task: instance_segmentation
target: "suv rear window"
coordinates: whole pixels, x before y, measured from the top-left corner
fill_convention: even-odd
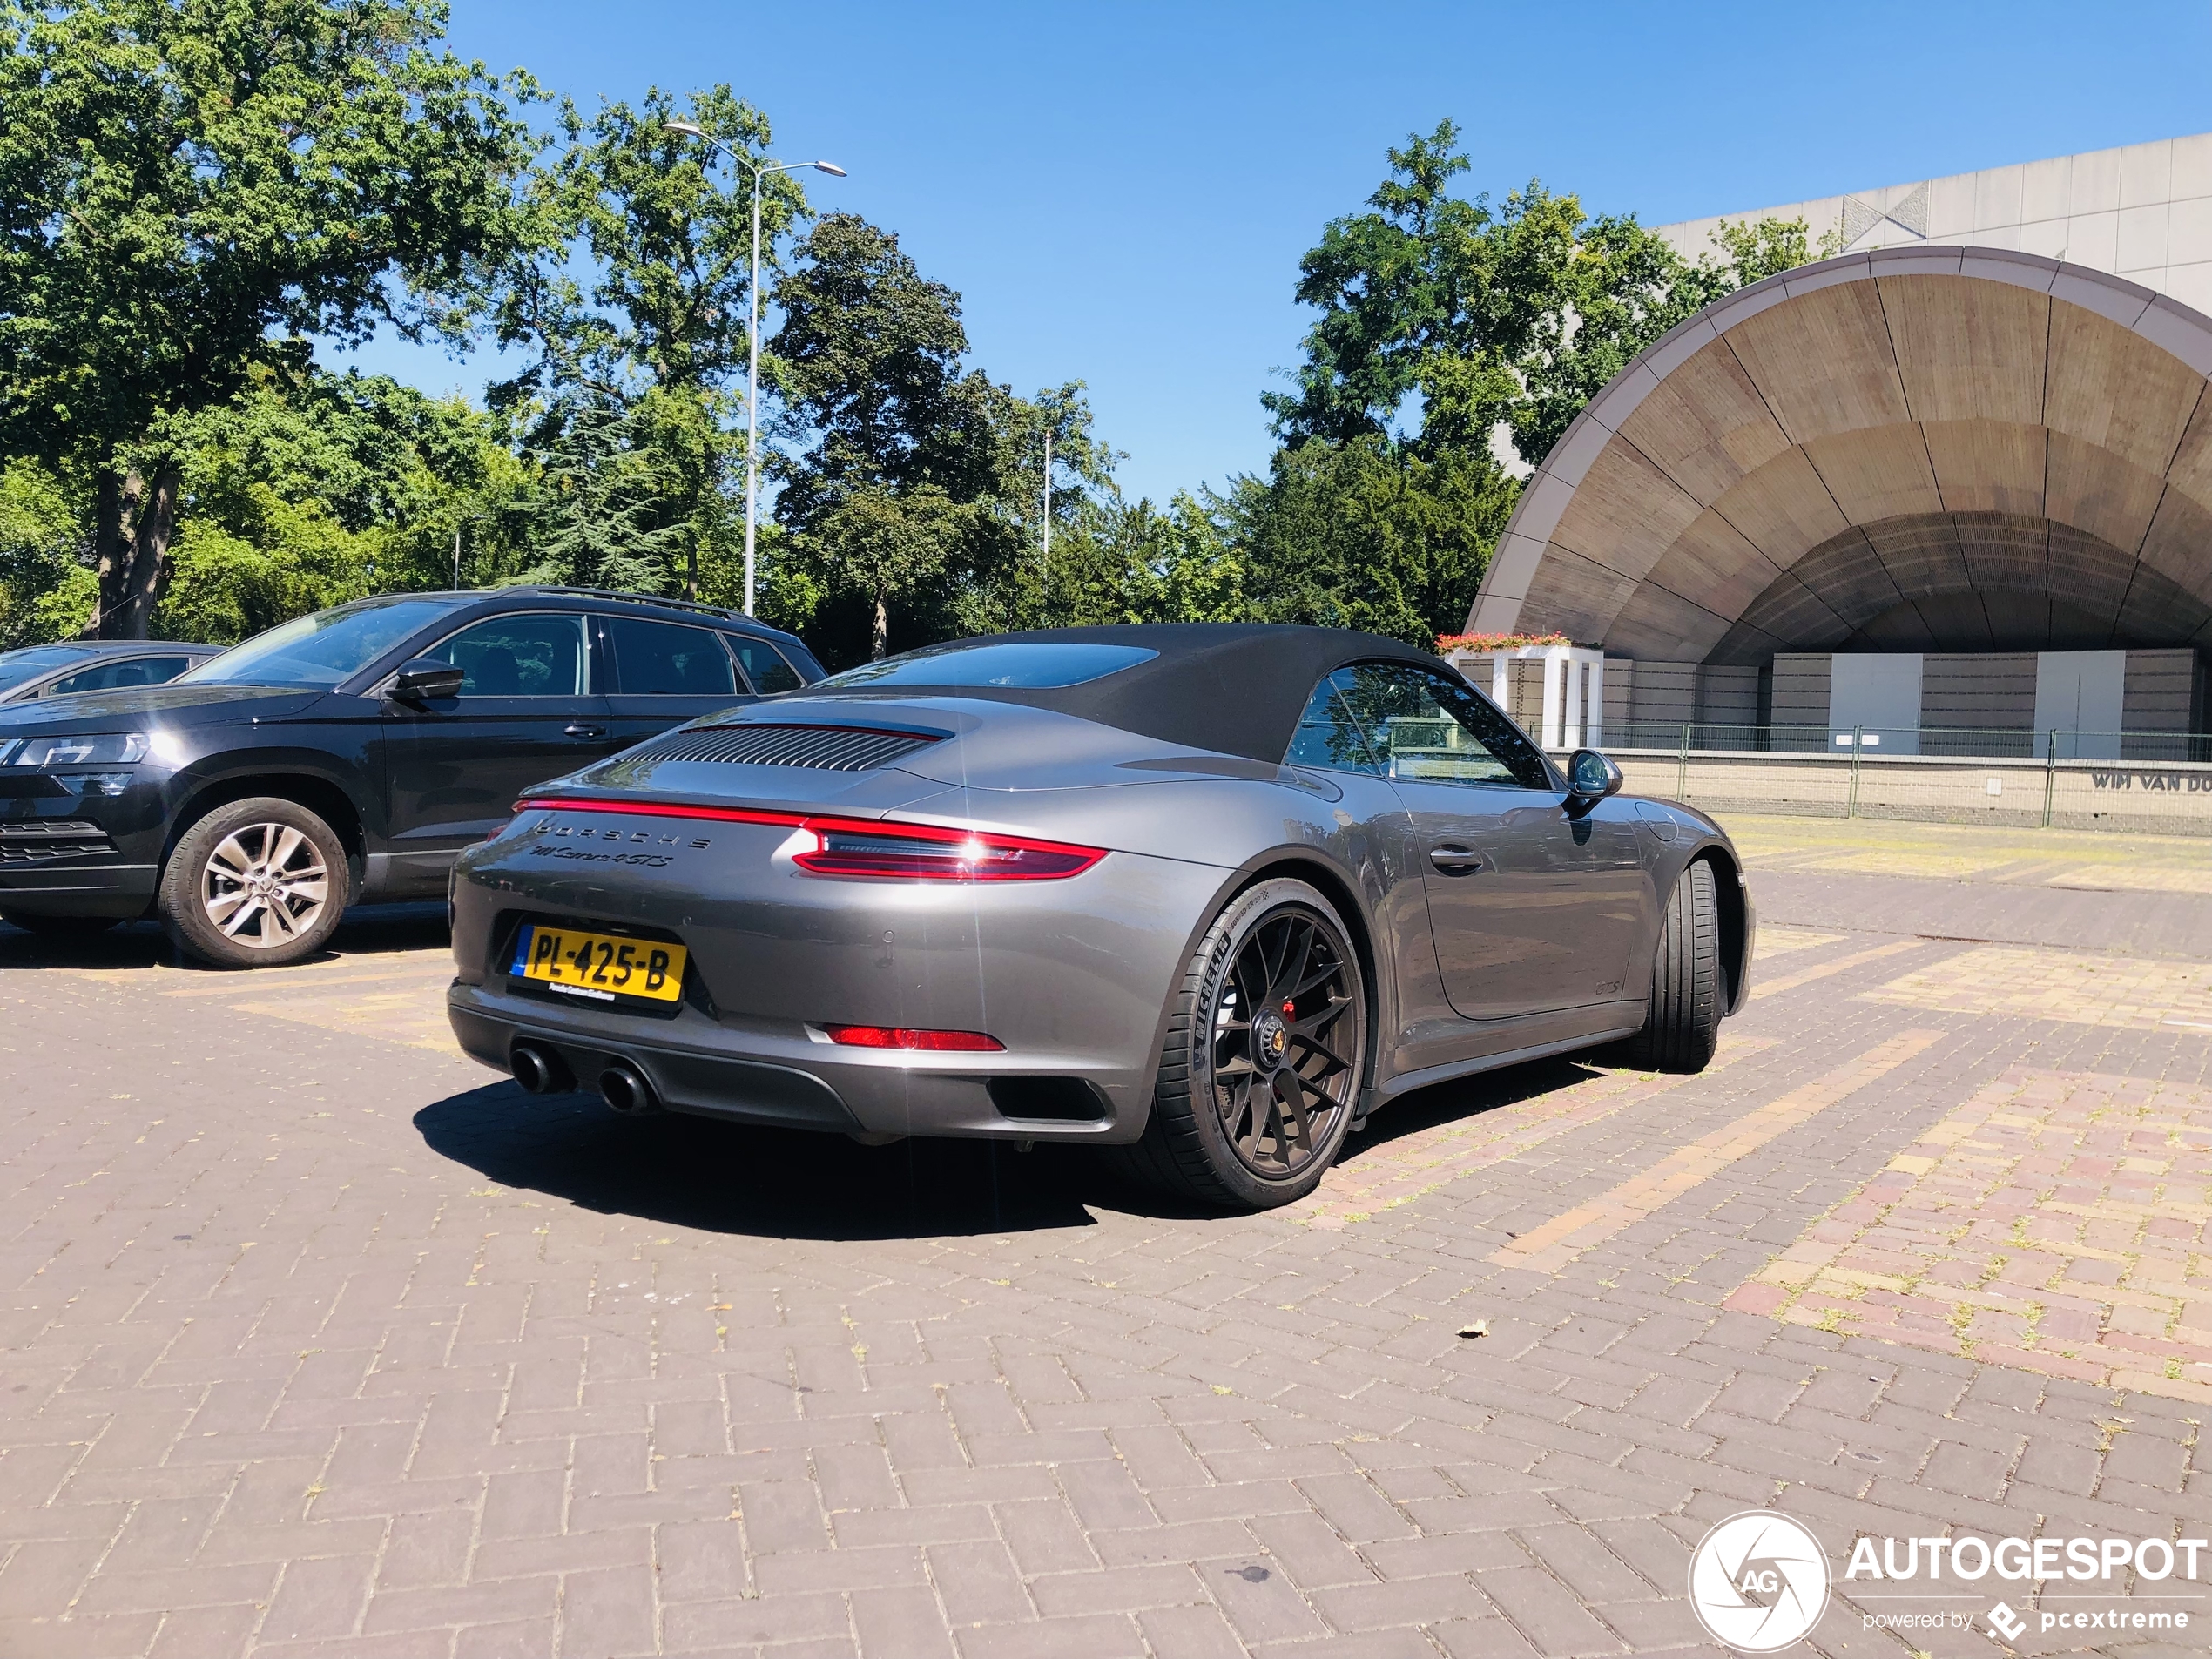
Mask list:
[[[726,643],[741,664],[754,691],[765,696],[797,689],[806,683],[800,675],[769,642],[743,636],[724,635]]]
[[[731,659],[718,634],[705,629],[630,617],[609,617],[604,624],[614,649],[618,687],[624,695],[732,696],[738,694]]]

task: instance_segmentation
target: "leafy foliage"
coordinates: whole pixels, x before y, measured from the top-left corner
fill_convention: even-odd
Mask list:
[[[1711,255],[1687,263],[1629,216],[1595,217],[1534,181],[1498,202],[1453,193],[1470,165],[1450,122],[1407,140],[1363,211],[1332,220],[1300,264],[1298,296],[1318,312],[1290,388],[1264,398],[1281,443],[1266,474],[1155,503],[1123,498],[1080,381],[1022,396],[972,364],[958,293],[922,273],[892,232],[842,212],[814,221],[796,179],[769,158],[770,122],[726,85],[582,108],[563,99],[543,139],[522,118],[541,93],[525,72],[498,78],[444,51],[442,0],[0,0],[0,645],[84,631],[234,639],[302,611],[372,591],[537,580],[738,602],[744,591],[746,318],[757,301],[775,313],[762,357],[761,464],[774,501],[759,536],[759,610],[840,664],[954,635],[1082,622],[1274,620],[1338,624],[1429,644],[1462,618],[1519,486],[1595,391],[1649,342],[1716,296],[1808,258],[1803,224],[1723,225]],[[461,347],[488,332],[520,367],[475,406],[316,364],[316,342],[359,343],[381,328]],[[760,183],[759,294],[752,207]],[[719,143],[667,131],[679,118]]]
[[[531,348],[530,368],[490,393],[495,407],[516,411],[528,451],[549,477],[540,577],[664,594],[718,585],[709,568],[740,556],[745,320],[751,299],[752,171],[768,161],[769,121],[721,84],[683,102],[654,87],[637,107],[613,102],[588,118],[570,102],[562,104],[560,155],[535,181],[529,199],[540,245],[558,253],[519,266],[502,293],[496,327],[502,340]],[[780,236],[806,213],[806,196],[787,172],[762,172],[761,263],[772,272]],[[665,125],[680,118],[712,134],[744,164]],[[578,277],[570,250],[586,256],[589,275]]]
[[[434,51],[445,12],[426,0],[82,0],[59,6],[0,0],[0,448],[89,474],[94,483],[103,632],[141,637],[170,575],[167,554],[192,418],[246,392],[260,372],[298,378],[311,361],[310,336],[355,342],[386,323],[409,337],[463,335],[489,275],[516,243],[509,186],[529,165],[536,145],[505,99],[533,91],[525,77],[502,86],[480,68]]]
[[[1113,456],[1091,435],[1091,415],[1076,382],[1024,400],[962,363],[968,347],[956,293],[922,275],[894,234],[850,214],[826,216],[794,250],[794,265],[774,291],[784,320],[772,344],[786,413],[778,430],[792,449],[779,463],[778,519],[791,535],[783,558],[803,560],[819,574],[818,646],[833,663],[885,654],[895,631],[914,641],[1034,624],[1054,614],[1042,556],[1043,442],[1049,429],[1054,442],[1053,514],[1077,515],[1109,479]]]
[[[1323,312],[1308,334],[1295,394],[1264,395],[1285,443],[1399,435],[1400,414],[1413,397],[1421,401],[1419,435],[1430,445],[1479,449],[1502,422],[1522,462],[1536,466],[1588,400],[1648,345],[1722,294],[1807,259],[1803,221],[1723,226],[1719,252],[1691,265],[1630,216],[1585,217],[1578,197],[1553,194],[1534,179],[1493,211],[1487,194],[1469,199],[1448,194],[1450,182],[1471,166],[1451,121],[1387,152],[1392,173],[1369,199],[1370,212],[1333,220],[1303,260],[1297,297]]]
[[[97,600],[97,582],[83,561],[84,509],[55,473],[30,457],[17,457],[0,471],[0,650],[41,643],[81,631]]]
[[[1463,621],[1518,491],[1500,452],[1527,469],[1539,465],[1591,397],[1642,351],[1720,295],[1807,259],[1804,222],[1723,225],[1716,252],[1691,264],[1629,216],[1586,217],[1579,199],[1531,182],[1493,208],[1488,196],[1454,197],[1448,186],[1470,167],[1451,121],[1387,152],[1391,171],[1362,212],[1332,221],[1302,261],[1298,298],[1319,309],[1291,391],[1264,395],[1282,442],[1269,481],[1238,480],[1231,518],[1277,615],[1338,618],[1423,644]]]

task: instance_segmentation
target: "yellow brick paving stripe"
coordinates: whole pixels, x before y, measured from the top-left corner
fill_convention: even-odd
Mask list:
[[[1784,993],[1877,960],[1924,947],[1930,941],[1914,939],[1889,942],[1804,968],[1793,974],[1767,981],[1754,981],[1752,1000]]]
[[[281,1019],[332,1030],[408,1044],[459,1056],[460,1051],[451,1032],[442,978],[435,988],[368,995],[242,1001],[232,1005],[235,1011]]]
[[[1919,1055],[1946,1034],[1937,1030],[1912,1029],[1892,1037],[1847,1062],[1670,1154],[1650,1169],[1554,1217],[1489,1255],[1492,1264],[1556,1274],[1584,1252],[1611,1238],[1763,1146]]]
[[[1345,1159],[1328,1170],[1318,1190],[1279,1213],[1321,1230],[1337,1231],[1394,1210],[1471,1174],[1512,1160],[1562,1133],[1585,1126],[1697,1081],[1694,1076],[1605,1069],[1578,1082],[1397,1136],[1370,1150],[1353,1141]],[[1773,1038],[1725,1039],[1704,1077],[1734,1062],[1773,1046]]]
[[[1984,1363],[2212,1404],[2212,1089],[2117,1076],[2014,1067],[1941,1120],[1874,1178],[1816,1221],[1791,1246],[1730,1295],[1724,1305],[1786,1323],[1936,1350]]]
[[[232,1010],[457,1055],[446,1015],[444,990],[454,972],[449,951],[433,949],[345,955],[286,968],[230,972],[166,967],[59,970],[82,981],[125,992],[168,1000],[222,1001]]]
[[[1836,943],[1843,935],[1838,934],[1811,931],[1788,927],[1763,926],[1759,930],[1757,943],[1757,955],[1759,959]]]
[[[1983,1015],[2009,1015],[2141,1030],[2173,1027],[2212,1030],[2212,963],[2121,956],[2034,948],[1987,947],[1965,951],[1861,995],[1864,999],[1919,1008]]]

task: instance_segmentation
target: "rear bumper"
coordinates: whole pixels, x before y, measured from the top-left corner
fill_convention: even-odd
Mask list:
[[[651,1021],[547,1005],[493,988],[455,983],[448,993],[449,1020],[462,1050],[488,1066],[509,1072],[514,1047],[526,1042],[557,1056],[582,1090],[591,1091],[601,1071],[620,1061],[645,1076],[664,1106],[671,1110],[759,1125],[875,1135],[1130,1142],[1142,1135],[1153,1085],[1150,1068],[1082,1066],[1008,1054],[909,1054],[843,1049],[806,1039],[731,1029],[686,1008],[674,1022]],[[1026,1116],[1042,1099],[1060,1116]]]
[[[547,814],[462,856],[453,887],[455,981],[448,1001],[461,1046],[502,1070],[517,1040],[546,1041],[588,1089],[611,1056],[633,1063],[671,1108],[731,1118],[873,1134],[1129,1142],[1139,1137],[1149,1116],[1170,990],[1228,870],[1120,852],[1065,881],[895,882],[813,877],[779,857],[788,826],[701,821],[679,846],[664,820]],[[688,993],[669,1018],[534,994],[509,975],[516,929],[530,916],[656,934],[688,948]],[[829,1023],[987,1033],[1005,1047],[994,1053],[888,1050],[833,1045],[822,1033]],[[612,838],[624,842],[621,862],[604,850]]]

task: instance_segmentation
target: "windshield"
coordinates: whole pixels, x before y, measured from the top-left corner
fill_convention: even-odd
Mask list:
[[[0,653],[0,691],[17,685],[62,666],[93,657],[98,653],[78,646],[50,645]]]
[[[847,671],[821,682],[816,689],[887,686],[1061,688],[1087,683],[1157,657],[1157,651],[1138,647],[1073,642],[1039,641],[927,648]]]
[[[462,600],[458,597],[425,597],[351,608],[342,608],[300,617],[266,631],[180,675],[179,683],[333,686],[365,669],[409,635],[438,619]]]

